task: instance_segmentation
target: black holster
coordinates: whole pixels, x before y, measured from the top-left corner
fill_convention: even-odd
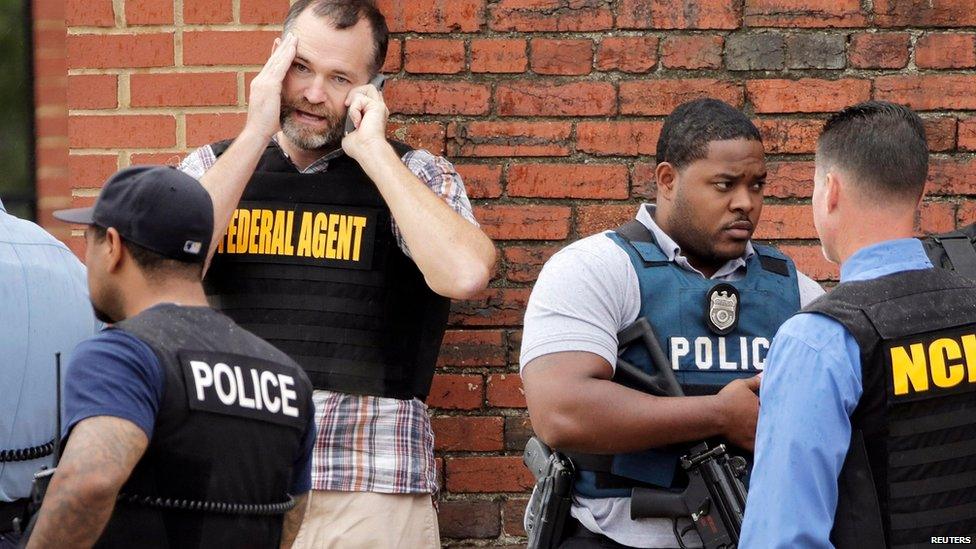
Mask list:
[[[524,524],[528,538],[527,549],[555,549],[565,536],[565,528],[569,518],[572,501],[572,492],[575,479],[575,471],[571,461],[561,453],[553,450],[535,436],[528,441],[523,457],[524,462],[537,480],[526,509]]]
[[[25,548],[36,524],[39,513],[51,481],[56,471],[56,468],[45,468],[34,474],[31,492],[24,516],[14,520],[14,530],[22,535],[18,547]]]

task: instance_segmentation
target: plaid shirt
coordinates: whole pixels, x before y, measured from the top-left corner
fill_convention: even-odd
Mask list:
[[[386,493],[432,493],[437,490],[432,431],[426,405],[418,399],[406,400],[316,390],[313,395],[316,411],[317,436],[313,453],[312,488],[316,490],[349,491],[364,491]],[[425,150],[412,150],[403,156],[402,161],[414,174],[464,218],[473,224],[477,225],[461,179],[450,162]],[[180,170],[199,179],[217,161],[212,149],[208,144],[188,155],[179,166]],[[340,149],[312,163],[301,173],[319,173],[328,170],[329,161],[344,153]],[[409,251],[394,220],[391,226],[401,249],[409,256]],[[278,151],[287,156],[279,146]]]

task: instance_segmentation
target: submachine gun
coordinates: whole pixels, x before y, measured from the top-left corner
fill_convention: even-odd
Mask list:
[[[681,492],[637,486],[631,490],[631,518],[667,517],[674,521],[676,537],[683,548],[682,536],[693,528],[699,533],[703,549],[734,549],[738,543],[745,506],[747,491],[741,479],[747,468],[744,458],[730,456],[724,444],[710,446],[708,442],[699,442],[679,461],[688,478],[688,486]],[[529,540],[527,549],[552,549],[559,545],[571,502],[575,471],[571,460],[558,451],[552,450],[534,436],[528,443],[522,459],[538,481],[527,506],[525,525]],[[618,359],[613,380],[631,388],[658,396],[685,396],[649,322],[642,317],[618,334]],[[648,353],[656,371],[652,374],[643,371],[620,357],[630,346],[640,343]],[[677,520],[690,518],[693,524],[679,531]]]

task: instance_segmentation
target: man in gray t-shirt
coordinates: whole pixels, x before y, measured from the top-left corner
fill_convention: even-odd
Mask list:
[[[520,367],[534,430],[547,443],[562,450],[592,454],[623,454],[720,436],[740,449],[752,451],[758,412],[758,375],[778,321],[824,292],[814,281],[795,271],[791,261],[749,241],[758,222],[766,174],[764,151],[757,128],[742,113],[717,100],[696,100],[680,106],[666,119],[657,148],[657,205],[644,205],[637,212],[637,221],[655,245],[658,261],[644,264],[662,266],[652,274],[639,273],[634,254],[616,234],[605,232],[579,240],[550,258],[534,287],[525,317]],[[738,378],[700,396],[658,398],[612,382],[618,347],[616,334],[644,314],[660,335],[673,335],[662,342],[683,385],[702,372],[715,372],[709,379]],[[561,548],[585,547],[679,548],[670,518],[630,519],[630,499],[607,489],[598,495],[574,495],[573,520]],[[724,337],[682,332],[690,319],[705,327],[703,293],[688,292],[696,284],[707,287],[724,283],[742,288],[742,318],[728,340],[747,340],[744,325],[761,326],[750,344],[726,357]],[[767,289],[767,297],[750,294],[750,279],[776,279]],[[712,341],[723,340],[721,357],[709,357]],[[688,546],[700,546],[693,531],[683,538]],[[781,296],[768,292],[768,288],[790,286]],[[763,271],[771,262],[782,272],[771,274]]]

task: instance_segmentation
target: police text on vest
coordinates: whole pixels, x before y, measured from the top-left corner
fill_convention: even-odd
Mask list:
[[[247,367],[233,366],[223,363],[210,364],[199,360],[190,360],[190,366],[193,376],[197,401],[208,402],[215,396],[223,405],[255,410],[265,410],[271,413],[295,417],[299,417],[299,410],[296,406],[298,393],[294,390],[295,382],[293,376]]]
[[[699,370],[722,370],[726,371],[749,370],[763,371],[765,357],[770,345],[769,340],[763,337],[731,337],[721,336],[715,337],[699,336],[692,340],[684,337],[670,337],[670,354],[673,370],[689,370],[693,367]]]

